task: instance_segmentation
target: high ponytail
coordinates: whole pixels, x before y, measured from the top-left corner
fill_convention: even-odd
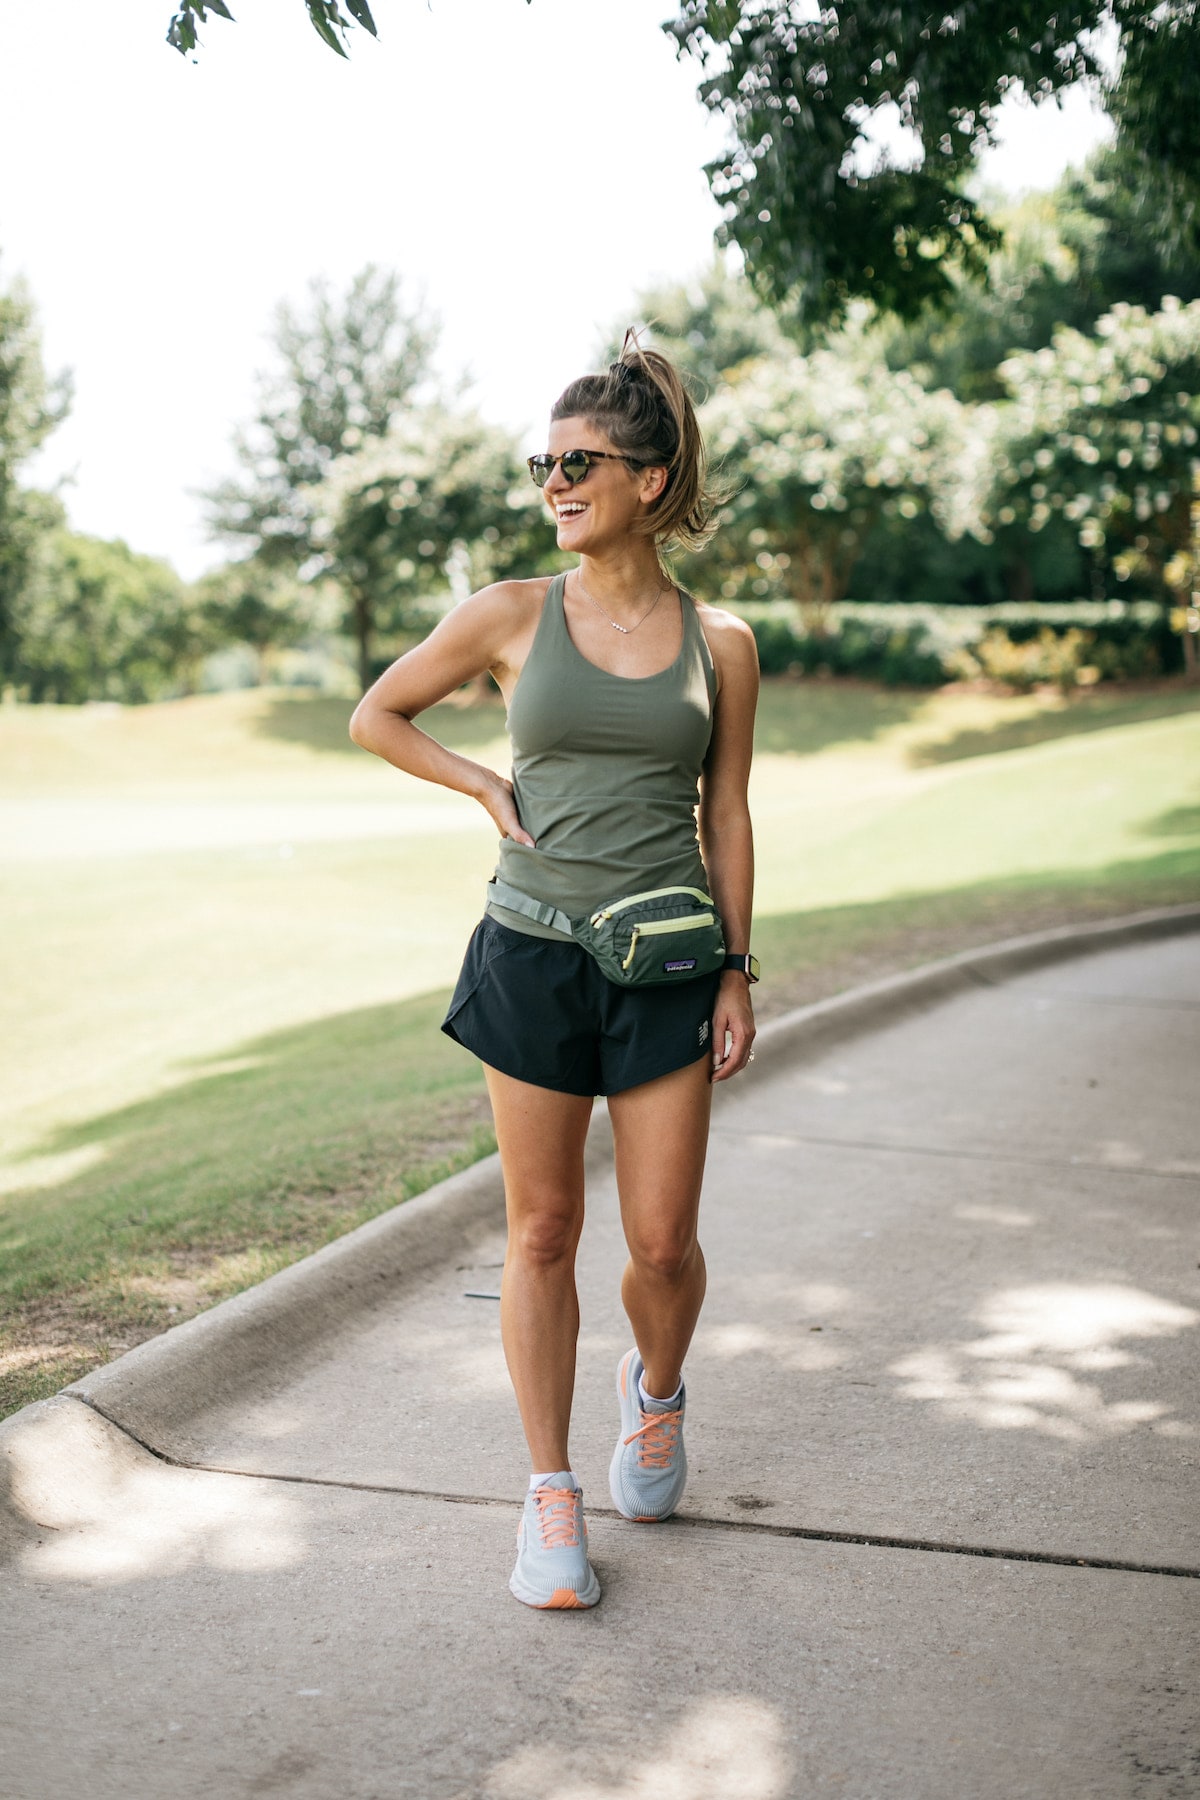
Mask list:
[[[674,545],[686,550],[698,549],[713,532],[713,514],[720,497],[708,485],[706,454],[695,409],[679,370],[660,352],[642,349],[632,328],[627,331],[620,356],[603,374],[586,375],[569,384],[551,409],[551,421],[583,416],[605,433],[617,450],[646,466],[665,466],[668,475],[662,492],[648,508],[639,529],[662,546]]]

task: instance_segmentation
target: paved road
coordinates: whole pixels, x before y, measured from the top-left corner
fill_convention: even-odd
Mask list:
[[[1200,1794],[1200,1411],[1197,1400],[1200,934],[1122,947],[967,990],[820,1054],[760,1059],[718,1110],[704,1204],[711,1296],[688,1369],[691,1480],[681,1516],[663,1527],[631,1527],[611,1513],[604,1477],[615,1431],[612,1370],[628,1340],[615,1292],[622,1255],[610,1174],[598,1166],[580,1264],[584,1314],[573,1460],[584,1486],[604,1600],[592,1614],[532,1614],[506,1593],[525,1457],[501,1361],[494,1300],[503,1237],[487,1218],[413,1281],[390,1284],[331,1333],[295,1334],[234,1389],[214,1378],[212,1403],[159,1419],[103,1381],[18,1416],[2,1440],[12,1483],[0,1645],[0,1792],[9,1800],[297,1796],[309,1800],[781,1800],[1179,1800]],[[169,1467],[85,1402],[88,1397],[156,1448],[201,1468]]]

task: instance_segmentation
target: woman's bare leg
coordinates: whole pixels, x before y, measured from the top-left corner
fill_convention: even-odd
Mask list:
[[[705,1265],[697,1237],[698,1207],[707,1146],[711,1101],[711,1060],[707,1056],[686,1068],[609,1098],[622,1220],[630,1256],[622,1281],[622,1297],[644,1365],[644,1382],[650,1395],[665,1399],[674,1395],[705,1293]]]
[[[503,1345],[535,1473],[569,1469],[568,1431],[573,1394],[579,1313],[575,1281],[575,1258],[584,1215],[584,1150],[593,1100],[536,1087],[485,1067],[504,1177],[508,1223],[508,1244],[501,1291],[501,1328]]]

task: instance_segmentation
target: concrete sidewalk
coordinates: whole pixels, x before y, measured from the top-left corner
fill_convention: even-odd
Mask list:
[[[762,1055],[718,1107],[704,1203],[710,1294],[688,1369],[690,1483],[680,1517],[658,1528],[630,1526],[611,1513],[605,1474],[617,1426],[612,1372],[629,1339],[616,1296],[622,1253],[611,1172],[598,1145],[579,1271],[583,1314],[574,1449],[605,1599],[591,1614],[529,1613],[506,1593],[526,1458],[497,1337],[496,1289],[503,1246],[494,1168],[393,1216],[0,1426],[8,1498],[0,1522],[9,1555],[0,1623],[0,1793],[7,1800],[300,1796],[305,1800],[789,1800],[825,1795],[855,1800],[1176,1800],[1200,1794],[1200,1419],[1197,1406],[1200,934],[1139,940],[1004,975],[1022,960],[957,959],[955,976],[873,1009],[874,1028],[848,1037],[816,1019],[766,1035]]]

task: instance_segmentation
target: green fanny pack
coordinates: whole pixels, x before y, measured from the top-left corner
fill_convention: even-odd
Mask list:
[[[577,920],[556,907],[534,900],[495,877],[489,885],[489,897],[499,905],[539,923],[570,935],[594,958],[606,978],[622,986],[635,987],[676,983],[716,972],[723,967],[725,947],[721,922],[711,897],[695,887],[672,887],[649,891],[611,901]]]

